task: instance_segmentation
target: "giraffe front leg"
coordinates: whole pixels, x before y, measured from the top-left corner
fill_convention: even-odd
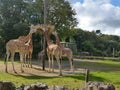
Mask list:
[[[25,67],[26,65],[26,54],[24,54],[24,59],[23,57],[24,62],[23,60],[23,65],[21,66]]]
[[[5,61],[4,65],[5,63],[5,72],[8,73],[7,66],[8,61],[10,54],[10,52],[6,52]]]
[[[48,72],[50,72],[51,64],[50,55],[48,55],[48,58],[49,68]]]
[[[52,57],[52,72],[54,72],[54,65],[53,54]]]
[[[58,63],[59,69],[59,76],[62,76],[62,72],[61,63],[61,59],[57,57],[56,58]]]
[[[68,58],[70,63],[70,67],[71,69],[70,72],[71,70],[74,74],[74,68],[73,64],[73,60],[70,56],[70,58]]]
[[[14,65],[14,54],[16,53],[12,53],[11,56],[12,63],[13,69],[14,72],[17,73],[15,70]]]
[[[5,63],[5,72],[8,73],[7,66],[8,59]]]
[[[30,64],[29,62],[31,69],[32,67],[32,53],[30,53],[29,58],[30,56],[29,61],[30,59]]]
[[[20,52],[20,58],[21,66],[21,70],[22,74],[24,71],[22,67],[23,65],[23,60],[24,54],[21,54]]]

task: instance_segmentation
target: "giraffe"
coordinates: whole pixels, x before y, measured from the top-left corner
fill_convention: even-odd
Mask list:
[[[58,63],[59,69],[59,74],[61,77],[62,73],[61,62],[60,58],[61,60],[62,51],[60,47],[56,44],[54,44],[50,38],[50,34],[53,32],[55,27],[52,25],[48,25],[50,24],[46,25],[42,25],[43,28],[37,28],[38,32],[39,32],[40,29],[44,30],[43,31],[43,33],[45,37],[47,44],[47,53],[49,65],[49,73],[50,71],[54,72],[54,59],[53,61],[54,55]]]
[[[38,52],[38,62],[40,58],[42,60],[43,60],[45,55],[45,50],[43,49],[42,51]]]
[[[61,46],[59,47],[62,48],[62,57],[65,56],[67,57],[70,63],[71,72],[72,70],[74,72],[73,59],[73,53],[71,49],[69,48],[65,48],[60,42],[59,36],[58,35],[56,31],[55,30],[52,34],[55,36],[57,45]]]
[[[24,44],[28,46],[28,48],[26,49],[28,49],[24,55],[24,56],[23,59],[24,57],[24,62],[23,67],[24,65],[29,67],[29,65],[32,69],[32,59],[33,47],[32,38],[32,34],[30,34],[29,39],[30,40],[26,43]],[[28,36],[20,36],[18,39],[22,41],[26,40],[26,37]],[[27,56],[29,60],[28,61],[28,65],[26,65],[26,64]]]
[[[11,54],[11,57],[13,69],[14,72],[17,73],[15,70],[14,65],[14,56],[17,51],[20,55],[21,69],[22,72],[24,72],[22,67],[24,55],[27,53],[28,53],[30,41],[30,39],[32,35],[32,33],[35,33],[36,31],[36,26],[31,25],[29,33],[25,38],[27,38],[22,40],[20,38],[16,39],[9,40],[6,44],[6,50],[5,65],[5,71],[8,72],[7,67],[7,63],[10,56]]]

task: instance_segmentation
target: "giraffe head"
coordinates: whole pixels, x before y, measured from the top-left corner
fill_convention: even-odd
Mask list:
[[[54,25],[46,24],[44,28],[46,30],[43,30],[49,34],[49,35],[53,33],[52,32],[56,31],[55,30],[55,26]]]
[[[50,34],[55,31],[55,26],[54,25],[46,24],[39,24],[37,25],[31,25],[30,28],[30,32],[28,33],[33,33],[37,32],[42,34],[46,32],[49,34]]]
[[[57,32],[55,31],[51,33],[54,35],[57,35]]]
[[[31,25],[30,28],[30,32],[28,33],[33,33],[37,32],[37,26]]]

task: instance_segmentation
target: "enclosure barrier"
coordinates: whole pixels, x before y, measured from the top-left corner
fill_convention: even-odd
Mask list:
[[[38,83],[27,85],[22,85],[16,88],[14,84],[12,82],[4,81],[0,81],[0,90],[115,90],[115,89],[114,85],[110,84],[105,84],[102,82],[88,82],[81,88],[77,88],[69,89],[69,87],[65,86],[54,86],[56,85],[52,86],[48,86],[47,84],[38,82]]]

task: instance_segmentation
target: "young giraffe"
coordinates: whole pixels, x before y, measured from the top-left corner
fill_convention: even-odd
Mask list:
[[[20,55],[21,69],[22,72],[24,72],[22,67],[24,55],[28,52],[29,48],[29,44],[30,38],[32,34],[32,33],[36,32],[36,27],[32,25],[31,25],[29,34],[25,37],[27,38],[23,40],[18,39],[14,39],[10,40],[6,43],[6,55],[5,62],[6,68],[5,66],[5,71],[8,72],[7,69],[7,63],[11,53],[12,67],[13,65],[13,71],[16,73],[14,66],[14,56],[17,51]]]
[[[38,52],[38,63],[40,58],[42,62],[43,58],[44,60],[45,54],[45,50],[43,49],[42,51]]]
[[[53,32],[55,27],[52,25],[42,25],[43,29],[42,27],[43,33],[47,42],[47,53],[48,57],[49,61],[48,59],[49,63],[49,71],[53,70],[51,71],[54,72],[54,60],[53,59],[55,55],[56,60],[57,60],[59,68],[59,74],[61,77],[62,73],[61,62],[60,58],[61,60],[62,51],[60,47],[56,44],[53,43],[50,38],[50,34]],[[36,29],[39,31],[41,28]]]
[[[29,40],[25,45],[29,46],[28,47],[28,49],[24,55],[24,63],[23,67],[26,66],[30,67],[29,66],[32,68],[32,58],[33,48],[32,37],[32,33],[29,37]],[[27,36],[20,36],[18,39],[22,41],[25,41]],[[27,66],[26,62],[28,56],[28,64]]]
[[[71,49],[69,48],[65,48],[60,42],[59,36],[58,35],[56,31],[55,30],[52,34],[54,35],[56,39],[56,43],[60,46],[61,49],[62,47],[62,56],[65,56],[69,59],[71,70],[72,71],[74,72],[73,59],[73,53]]]

